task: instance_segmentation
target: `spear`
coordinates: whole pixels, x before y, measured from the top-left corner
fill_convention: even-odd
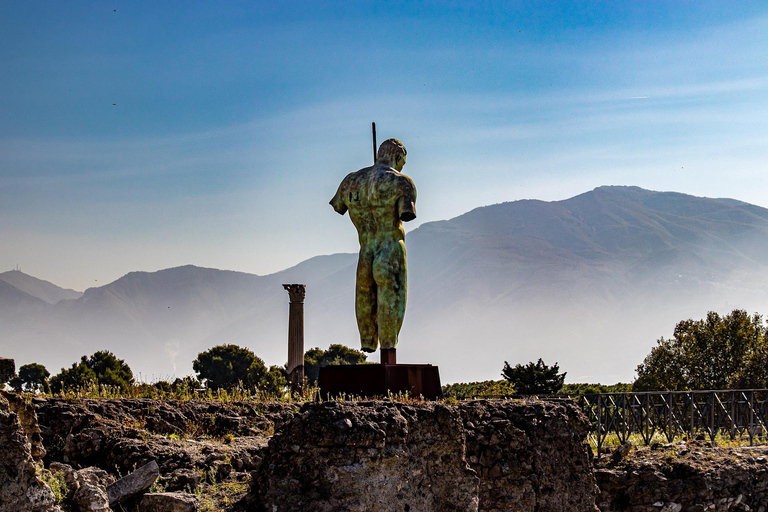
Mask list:
[[[373,149],[373,155],[374,165],[376,162],[377,158],[376,129],[375,122],[372,122],[372,129]]]

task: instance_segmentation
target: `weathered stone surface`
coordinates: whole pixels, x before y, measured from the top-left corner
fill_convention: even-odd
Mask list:
[[[379,402],[310,404],[234,404],[148,400],[88,400],[32,399],[31,404],[15,394],[0,393],[0,512],[55,511],[52,492],[40,482],[31,444],[38,429],[30,409],[36,409],[51,473],[63,472],[69,490],[68,503],[87,510],[105,510],[98,494],[119,474],[157,458],[167,490],[198,490],[215,503],[215,510],[242,511],[247,504],[238,504],[249,472],[254,475],[249,510],[262,510],[255,502],[264,503],[262,488],[271,493],[277,511],[349,510],[406,510],[432,510],[458,492],[463,495],[445,510],[463,510],[467,500],[477,499],[477,510],[552,511],[594,511],[594,484],[591,479],[584,418],[570,402],[521,402],[473,401],[450,405]],[[643,512],[768,511],[768,448],[717,448],[702,440],[633,450],[595,462],[600,491],[598,502],[602,512]],[[114,508],[135,512],[143,497],[139,496]],[[241,488],[224,499],[214,490],[231,486]],[[450,487],[463,473],[476,483]],[[314,493],[301,504],[302,487]],[[239,436],[224,443],[219,437],[229,433]],[[413,503],[405,500],[422,491]],[[67,459],[78,470],[60,462]],[[463,466],[455,454],[463,453]]]
[[[268,446],[260,472],[255,475],[253,501],[266,510],[287,511],[369,511],[477,511],[477,476],[468,466],[464,457],[464,436],[460,418],[452,408],[438,404],[412,406],[399,403],[376,402],[354,403],[327,402],[319,404],[304,404],[299,412],[277,430]]]
[[[15,374],[15,361],[12,359],[4,358],[0,357],[0,390],[3,384],[9,381]]]
[[[414,405],[384,402],[306,404],[284,424],[276,424],[275,436],[269,442],[260,470],[254,474],[251,501],[266,510],[284,511],[377,510],[385,511],[478,510],[484,511],[511,510],[523,512],[595,512],[596,487],[585,442],[588,424],[573,403],[511,402],[476,401],[453,405],[431,403]]]
[[[267,442],[266,434],[272,434],[274,422],[293,406],[285,404],[223,403],[198,401],[148,400],[80,400],[72,403],[58,398],[32,402],[38,414],[43,440],[48,450],[45,462],[61,461],[77,467],[95,466],[124,474],[155,459],[163,475],[171,475],[175,470],[197,468],[207,473],[216,461],[230,460],[233,472],[249,472],[258,468],[261,462],[261,453]],[[227,434],[236,436],[230,444],[223,444],[216,440]]]
[[[597,502],[602,512],[645,512],[649,511],[668,512],[739,511],[768,511],[768,448],[718,448],[701,441],[691,441],[664,446],[654,450],[644,448],[633,450],[630,455],[617,463],[608,458],[598,464],[595,473],[600,490]]]
[[[166,435],[222,437],[226,434],[237,436],[256,436],[273,430],[273,417],[292,406],[285,404],[238,402],[225,404],[218,402],[188,400],[124,399],[84,399],[73,402],[57,398],[34,402],[41,426],[46,426],[51,430],[48,435],[53,435],[105,425],[122,425]],[[43,437],[47,437],[44,430]]]
[[[495,510],[593,512],[596,490],[585,444],[587,422],[571,402],[472,401],[457,404],[380,402],[285,404],[234,404],[148,400],[33,400],[52,470],[56,469],[55,461],[65,461],[77,468],[95,466],[114,473],[126,474],[133,468],[157,459],[166,489],[211,492],[213,481],[243,485],[249,472],[254,475],[249,501],[252,510],[258,510],[268,504],[280,511],[347,510]],[[70,480],[97,474],[93,469],[80,470]],[[139,497],[120,504],[128,511],[143,499]],[[111,482],[97,479],[93,486],[102,488]],[[236,435],[225,443],[220,438],[229,433]]]
[[[88,482],[83,482],[74,494],[74,500],[77,504],[80,512],[107,512],[111,511],[109,500],[104,488]]]
[[[165,492],[167,493],[145,494],[140,503],[138,512],[196,512],[199,508],[198,500],[194,495],[178,492]]]
[[[200,486],[202,479],[200,474],[196,471],[189,469],[178,469],[169,475],[161,477],[161,482],[167,491],[195,491]]]
[[[151,462],[139,468],[135,471],[115,482],[106,488],[106,492],[110,504],[114,504],[141,493],[149,489],[159,476],[159,468],[156,460]]]
[[[468,462],[480,477],[479,494],[479,508],[484,511],[589,512],[596,511],[595,500],[597,490],[589,456],[591,452],[586,442],[589,424],[578,408],[571,401],[553,402],[486,401],[479,400],[459,403],[458,408],[467,432],[466,446]]]
[[[7,399],[10,409],[17,414],[17,418],[30,444],[31,456],[38,461],[43,458],[46,454],[42,439],[35,408],[30,404],[20,395],[13,393],[2,392],[4,397]]]
[[[66,464],[53,462],[48,469],[53,474],[60,473],[64,475],[67,491],[67,499],[77,504],[80,511],[111,511],[106,491],[106,487],[115,481],[115,478],[102,469],[92,467],[76,470]]]
[[[0,393],[0,504],[3,510],[18,512],[29,512],[58,511],[52,490],[38,478],[38,469],[32,456],[30,444],[27,435],[24,431],[17,415],[13,410],[7,398],[10,394]]]

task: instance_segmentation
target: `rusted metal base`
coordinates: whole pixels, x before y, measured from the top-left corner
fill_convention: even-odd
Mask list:
[[[427,364],[366,364],[364,365],[349,365],[329,366],[320,368],[318,384],[323,398],[332,398],[345,394],[349,396],[378,397],[385,397],[390,393],[394,394],[407,392],[412,397],[422,396],[426,399],[432,400],[442,397],[438,367]]]
[[[380,360],[381,364],[396,364],[396,349],[392,348],[393,349],[380,349]]]

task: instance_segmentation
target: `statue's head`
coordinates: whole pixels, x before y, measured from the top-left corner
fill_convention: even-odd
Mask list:
[[[386,163],[390,165],[397,171],[401,171],[406,161],[406,150],[403,144],[397,139],[392,138],[383,142],[378,149],[377,162]]]

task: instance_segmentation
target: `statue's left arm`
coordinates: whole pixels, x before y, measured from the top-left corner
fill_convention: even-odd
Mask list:
[[[348,181],[346,177],[339,186],[336,193],[332,199],[329,203],[334,209],[338,214],[343,215],[347,212],[348,208],[344,200],[344,193],[345,183]]]
[[[409,177],[402,175],[401,188],[402,195],[398,198],[397,205],[397,214],[401,221],[406,222],[416,219],[416,210],[415,206],[416,198],[416,189],[412,180]]]

